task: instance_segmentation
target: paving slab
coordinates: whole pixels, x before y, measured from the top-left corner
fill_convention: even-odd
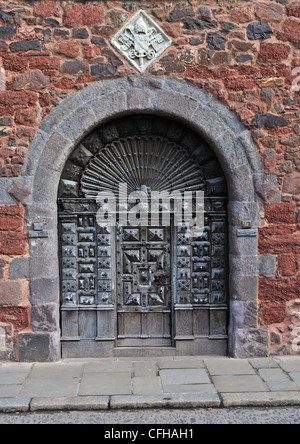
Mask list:
[[[79,392],[79,396],[106,395],[123,395],[132,393],[132,388],[131,373],[127,372],[127,373],[124,372],[120,373],[84,373],[80,386]]]
[[[248,361],[243,359],[211,359],[204,361],[207,368],[209,372],[212,376],[223,375],[254,375],[255,371]]]
[[[247,360],[249,361],[249,362],[255,369],[266,368],[278,368],[279,366],[279,364],[272,358],[251,358]]]
[[[32,398],[21,398],[15,397],[17,398],[0,398],[0,412],[3,413],[26,412],[28,412],[31,399]]]
[[[267,381],[266,383],[270,390],[273,391],[277,392],[284,391],[295,391],[299,390],[299,386],[294,382],[290,380],[288,381]]]
[[[290,375],[290,376],[300,389],[300,372],[292,372],[288,374]]]
[[[145,362],[135,362],[133,363],[134,371],[134,376],[141,377],[147,377],[145,376],[153,377],[157,376],[158,368],[156,362],[151,362],[147,361]]]
[[[160,378],[161,376],[163,386],[173,384],[179,385],[184,384],[210,384],[210,380],[208,375],[205,369],[164,369],[160,371]]]
[[[55,363],[8,363],[0,362],[0,411],[28,411],[28,405],[37,410],[99,410],[113,408],[151,408],[168,407],[177,408],[210,407],[219,406],[223,399],[223,406],[277,406],[300,405],[300,357],[283,357],[242,359],[195,357],[158,357],[146,359],[135,358],[62,360]]]
[[[280,368],[262,368],[264,369],[259,369],[258,372],[259,376],[266,382],[291,381],[287,374],[283,372]]]
[[[147,395],[157,394],[161,394],[163,393],[162,388],[159,377],[134,377],[133,380],[133,394],[138,395],[142,394]]]
[[[264,392],[268,391],[267,385],[263,382],[259,376],[255,375],[226,375],[224,376],[212,376],[213,382],[218,392],[224,393],[230,393],[257,392]]]
[[[109,396],[82,396],[80,397],[68,397],[46,398],[33,398],[30,404],[30,411],[40,411],[63,410],[76,410],[80,411],[85,410],[104,410],[108,409],[109,403]]]
[[[117,396],[112,396],[111,399],[110,406],[112,409],[133,408],[165,408],[169,407],[174,408],[203,408],[220,407],[221,401],[218,395],[213,393],[195,394],[180,394],[176,394],[143,396],[145,395]]]
[[[66,396],[68,397],[77,396],[79,380],[76,378],[36,378],[31,379],[27,379],[24,384],[20,391],[18,396],[23,397],[57,397]]]
[[[276,359],[282,369],[287,372],[300,372],[300,358],[298,357],[280,357]]]
[[[82,363],[36,363],[32,368],[28,376],[29,380],[33,378],[37,379],[66,378],[70,378],[81,377],[83,370],[84,364]]]
[[[28,376],[27,373],[16,373],[13,372],[9,373],[1,373],[0,376],[0,386],[3,385],[8,385],[23,384]]]
[[[0,399],[3,398],[13,398],[18,397],[20,392],[22,388],[22,384],[12,385],[14,384],[10,384],[8,385],[0,385]]]

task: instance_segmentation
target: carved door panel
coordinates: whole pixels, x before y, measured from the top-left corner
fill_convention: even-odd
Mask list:
[[[117,238],[117,270],[118,342],[118,346],[166,346],[171,345],[171,310],[172,306],[171,295],[171,251],[170,242],[171,238],[170,227],[126,227],[119,231]]]

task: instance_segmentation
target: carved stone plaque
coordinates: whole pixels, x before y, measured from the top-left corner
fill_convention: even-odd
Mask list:
[[[112,45],[139,71],[142,72],[160,55],[171,45],[172,41],[148,15],[143,10],[139,10],[122,28],[111,40]]]

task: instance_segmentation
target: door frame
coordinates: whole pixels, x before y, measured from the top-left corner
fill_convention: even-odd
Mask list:
[[[216,154],[225,173],[229,190],[229,236],[230,254],[229,267],[230,271],[229,284],[230,300],[229,355],[235,357],[264,356],[268,353],[268,327],[258,325],[258,283],[260,264],[269,258],[261,255],[258,261],[256,230],[260,220],[259,213],[266,201],[279,195],[276,175],[270,177],[265,174],[260,156],[249,132],[232,111],[218,101],[209,93],[184,81],[161,76],[137,75],[96,82],[66,99],[49,114],[41,125],[29,149],[19,181],[27,186],[32,193],[24,202],[29,229],[33,222],[43,221],[47,226],[47,238],[42,247],[36,242],[29,240],[29,257],[24,259],[24,274],[29,280],[29,296],[32,307],[32,332],[24,332],[19,335],[20,353],[24,361],[32,353],[38,340],[43,346],[42,360],[51,361],[60,359],[59,296],[59,265],[57,249],[57,191],[63,167],[71,152],[81,139],[99,125],[111,119],[134,113],[150,113],[165,116],[183,123],[202,135]],[[238,236],[241,220],[251,220],[253,231],[250,237]],[[41,314],[46,310],[50,314],[46,321]]]

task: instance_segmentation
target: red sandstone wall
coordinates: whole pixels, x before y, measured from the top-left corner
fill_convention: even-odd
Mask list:
[[[259,253],[277,255],[277,274],[273,277],[261,277],[259,289],[260,312],[259,319],[261,325],[270,325],[270,353],[294,353],[291,346],[295,335],[292,326],[300,325],[300,316],[294,314],[300,294],[300,154],[300,104],[297,76],[300,72],[300,7],[298,2],[291,0],[279,0],[249,1],[245,0],[139,1],[110,2],[42,1],[5,0],[0,5],[0,65],[5,69],[6,91],[0,78],[0,177],[16,177],[20,175],[28,148],[43,119],[66,97],[99,79],[137,73],[110,45],[110,39],[123,24],[141,5],[173,40],[173,45],[148,69],[150,73],[184,79],[210,92],[236,114],[251,132],[262,158],[266,173],[277,176],[283,196],[283,203],[267,203],[259,232]],[[28,255],[23,223],[24,210],[16,193],[16,206],[0,207],[0,327],[9,329],[9,337],[15,338],[13,332],[30,328],[30,308],[26,281],[9,278],[9,265],[13,258]],[[15,343],[13,339],[10,343],[11,358],[17,357]],[[271,197],[266,190],[262,190],[262,198]]]

